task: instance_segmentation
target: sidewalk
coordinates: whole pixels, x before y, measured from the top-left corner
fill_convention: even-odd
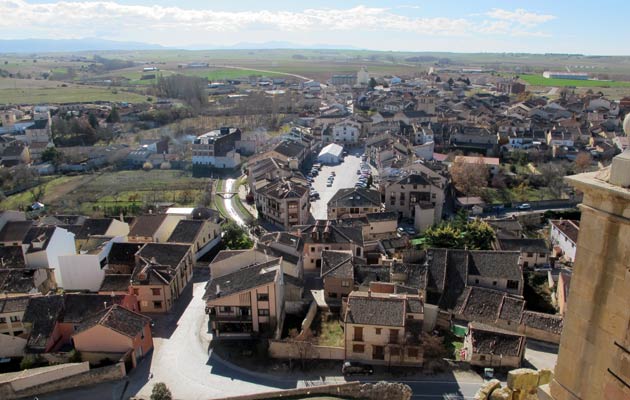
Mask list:
[[[243,184],[238,187],[238,195],[241,202],[245,208],[254,218],[254,220],[258,220],[258,213],[256,207],[253,206],[247,203],[246,197],[248,192],[247,184]],[[238,179],[242,179],[242,177]]]

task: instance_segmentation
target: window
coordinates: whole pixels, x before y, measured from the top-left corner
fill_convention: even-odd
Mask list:
[[[362,327],[354,327],[354,341],[363,341],[363,335],[362,337],[363,329]]]
[[[311,253],[314,253],[315,251],[315,247],[311,247],[310,249]]]
[[[479,279],[475,279],[475,284],[479,284]]]
[[[269,310],[267,309],[258,309],[258,316],[269,316]]]
[[[533,257],[534,254],[532,252],[528,252],[527,255],[527,257]]]
[[[20,317],[18,316],[11,316],[10,319],[11,322],[20,322]]]
[[[153,288],[151,289],[152,293],[153,296],[157,296],[161,295],[161,289],[159,288]]]
[[[332,298],[337,298],[337,293],[331,292],[330,294],[329,292],[329,297]]]
[[[22,331],[14,331],[14,336],[18,336],[22,334],[24,332]]]
[[[381,328],[375,328],[375,333],[376,335],[380,335],[381,333]]]
[[[480,355],[479,359],[481,360],[479,361],[484,361],[486,360],[486,356],[484,355]]]
[[[346,280],[343,280],[341,284],[342,287],[348,287],[350,286],[350,282]]]
[[[232,307],[228,306],[224,306],[220,307],[220,312],[223,313],[231,313],[232,311]]]
[[[257,296],[257,300],[260,301],[269,301],[269,294],[267,293],[258,293]]]
[[[390,329],[389,332],[389,343],[398,343],[398,330],[396,329]]]
[[[541,253],[540,252],[539,257],[544,257],[542,258],[546,257],[546,254],[545,253]]]
[[[4,317],[0,317],[0,323],[6,323],[6,318]]]
[[[390,355],[393,356],[399,356],[400,354],[400,349],[397,347],[391,347],[390,350]]]
[[[417,358],[418,356],[418,349],[416,348],[408,348],[407,353],[409,358],[410,357]]]
[[[493,281],[492,285],[495,286],[497,285],[497,281]]]
[[[354,344],[352,348],[353,353],[364,353],[365,349],[365,346],[362,344]]]
[[[510,289],[518,289],[519,287],[519,282],[514,280],[508,280],[507,283],[507,288]]]
[[[153,304],[153,308],[157,309],[161,309],[162,307],[162,302],[160,301],[154,301]]]

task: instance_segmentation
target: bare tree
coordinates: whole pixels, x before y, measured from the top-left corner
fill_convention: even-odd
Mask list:
[[[466,163],[463,158],[458,158],[452,163],[450,171],[453,184],[457,190],[465,194],[467,197],[471,195],[477,195],[481,194],[488,184],[488,168],[484,163],[482,157],[479,157],[474,163]]]
[[[299,333],[297,329],[291,329],[289,332],[290,339],[287,339],[291,344],[296,355],[300,361],[302,370],[306,369],[306,361],[312,359],[314,355],[313,342],[312,332],[309,329],[301,333]]]
[[[543,179],[544,184],[548,187],[552,194],[558,198],[560,198],[563,190],[565,186],[562,178],[566,175],[566,169],[564,165],[557,163],[548,163],[541,165],[538,169]]]

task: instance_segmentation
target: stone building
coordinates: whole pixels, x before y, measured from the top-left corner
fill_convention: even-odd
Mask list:
[[[584,194],[576,256],[571,283],[571,292],[565,316],[564,327],[554,379],[548,388],[544,388],[539,392],[541,398],[560,400],[617,400],[630,398],[630,248],[628,240],[630,233],[630,149],[613,159],[612,167],[596,172],[586,173],[566,178],[569,183]],[[626,132],[630,131],[630,116],[624,122]]]

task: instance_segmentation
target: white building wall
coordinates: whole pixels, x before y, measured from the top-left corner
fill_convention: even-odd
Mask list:
[[[105,236],[126,236],[128,235],[130,230],[128,224],[124,222],[114,219],[110,225],[110,226]]]
[[[574,244],[571,240],[552,224],[551,227],[551,240],[552,244],[560,247],[564,253],[564,257],[573,262],[575,261],[576,251],[577,248],[575,242]]]
[[[168,239],[174,230],[179,221],[185,219],[185,217],[180,215],[167,215],[167,216],[162,223],[156,232],[154,236],[154,240],[159,243],[165,243]]]
[[[101,268],[99,255],[87,254],[59,256],[59,270],[63,284],[59,284],[66,290],[87,290],[93,292],[97,292],[101,285],[105,274],[105,270]]]

